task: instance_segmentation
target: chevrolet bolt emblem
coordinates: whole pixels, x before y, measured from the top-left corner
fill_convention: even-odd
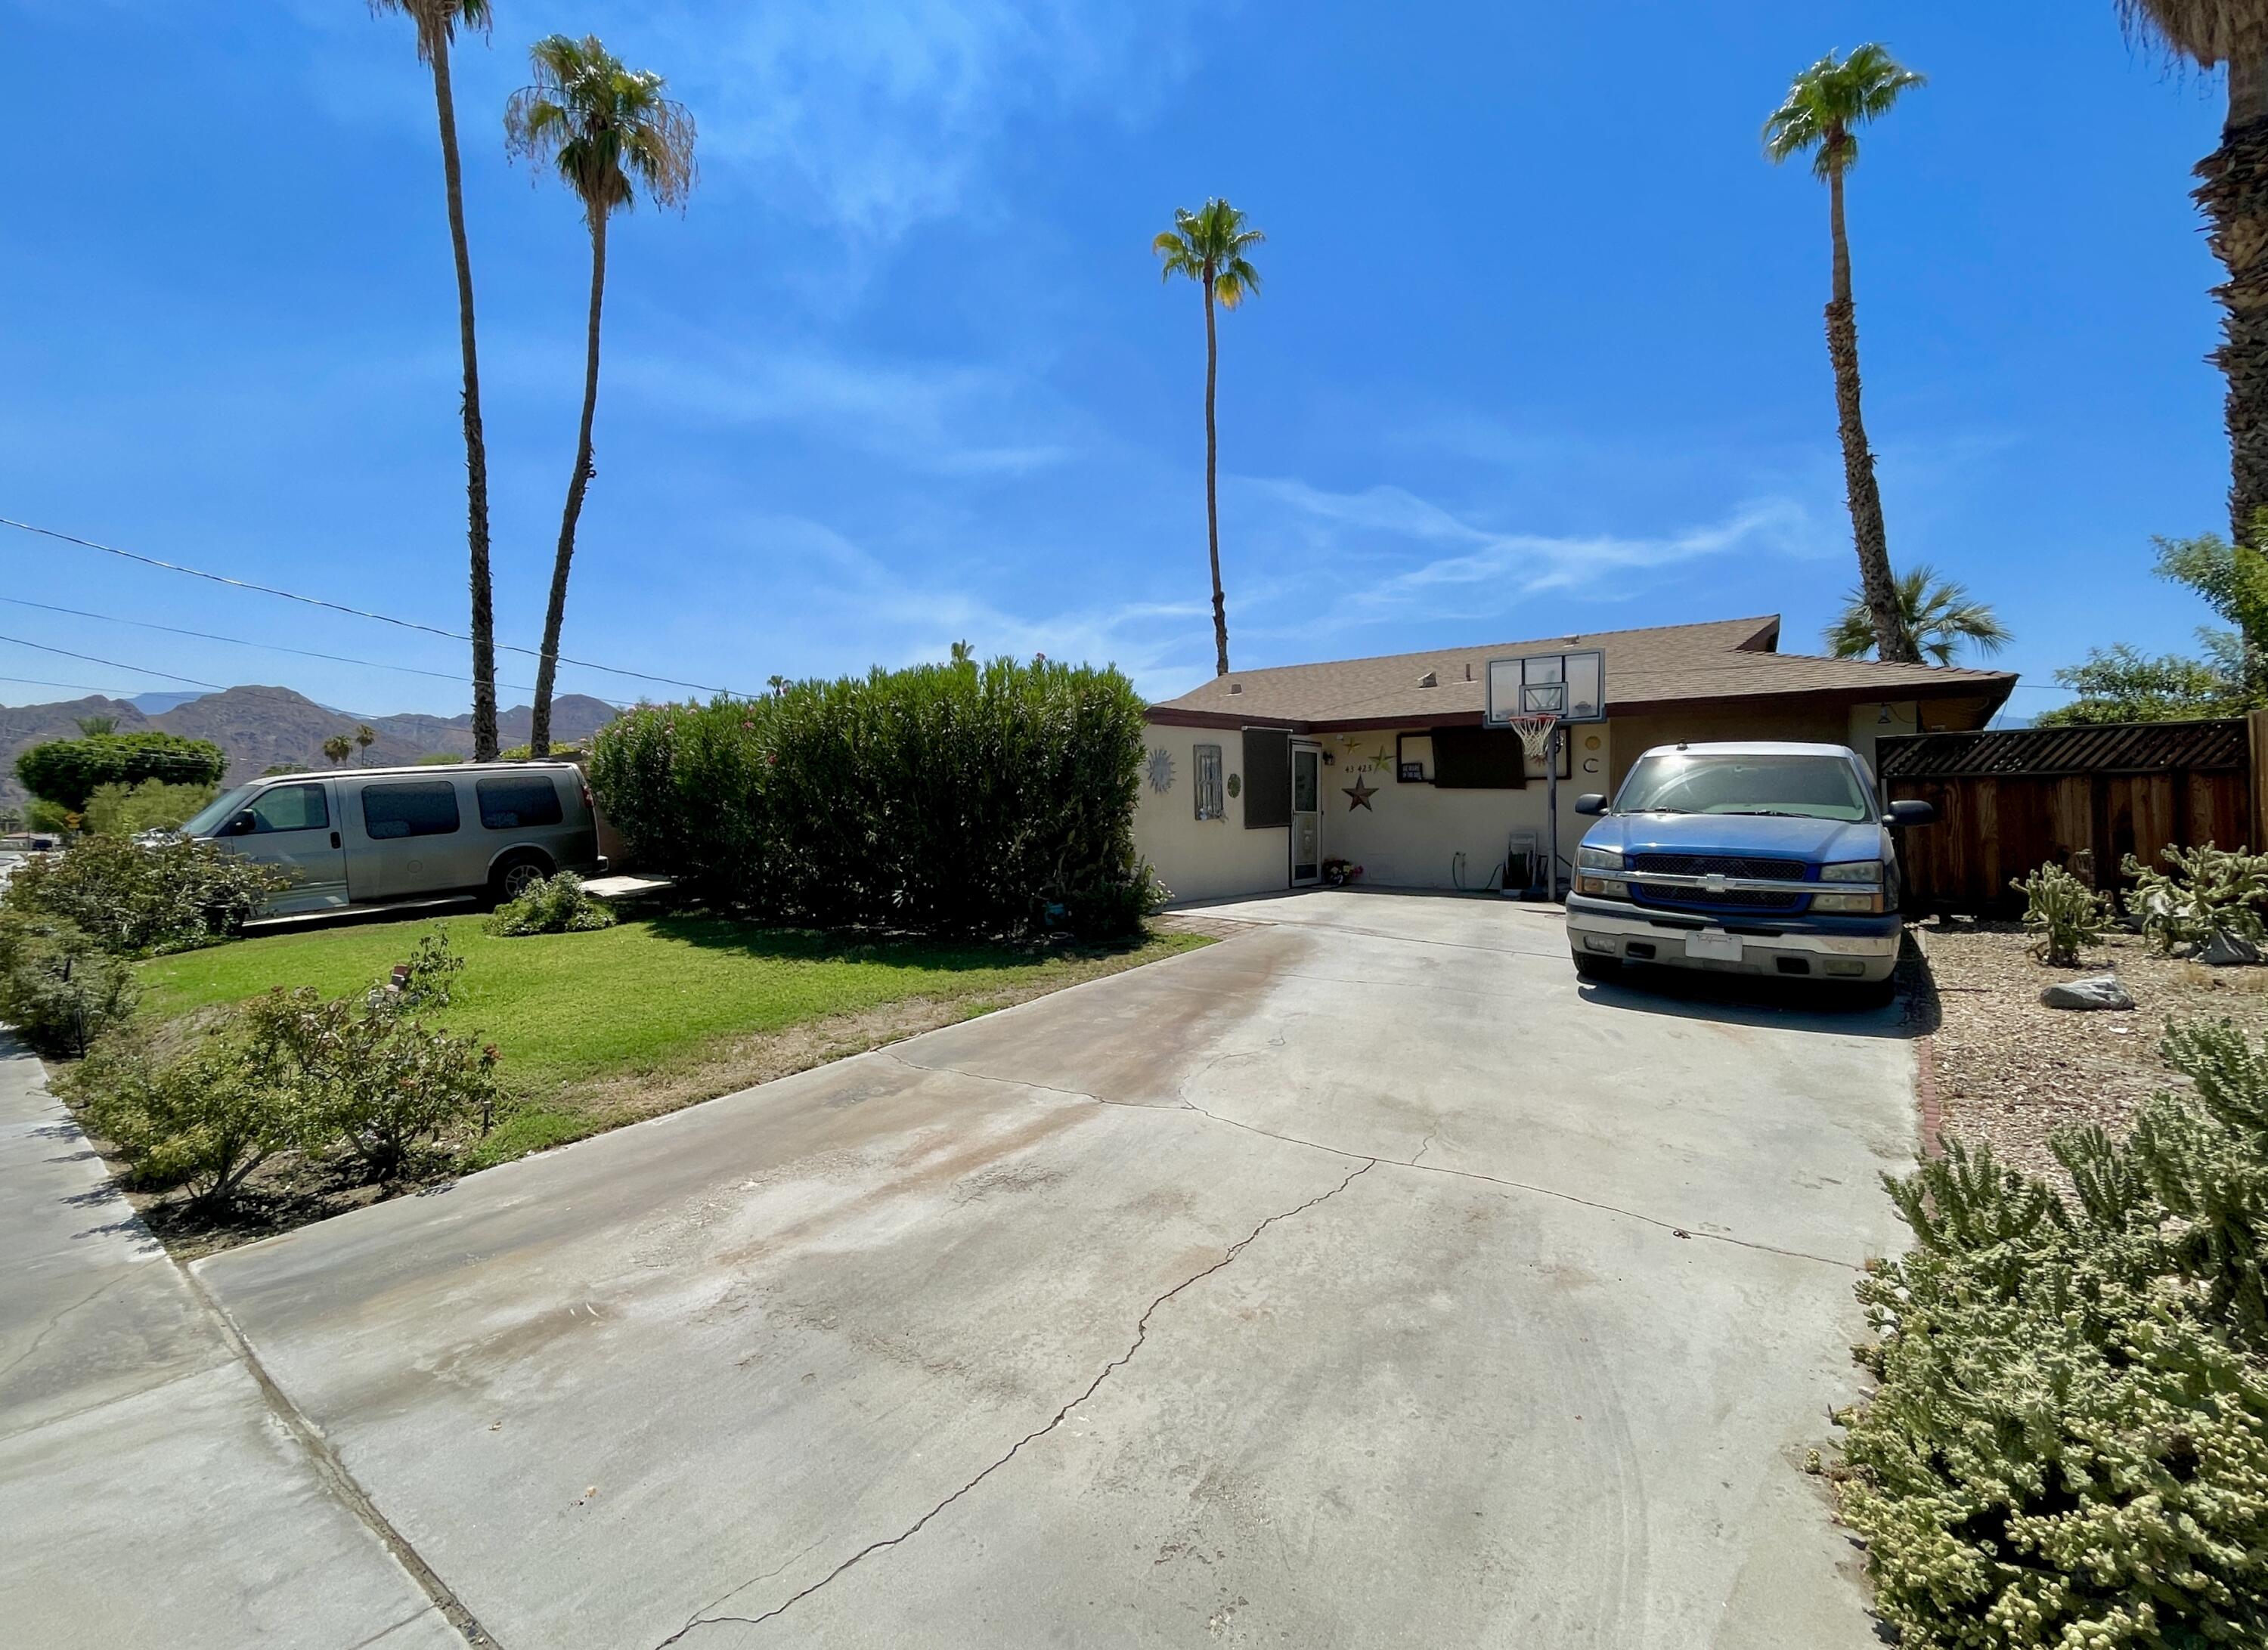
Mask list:
[[[1726,875],[1719,873],[1706,873],[1700,879],[1700,885],[1705,891],[1720,892],[1726,891],[1729,885],[1729,880]]]

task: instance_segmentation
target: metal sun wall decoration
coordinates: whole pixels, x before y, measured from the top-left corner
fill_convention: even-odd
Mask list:
[[[1152,748],[1148,754],[1146,764],[1147,781],[1153,792],[1162,795],[1169,792],[1174,782],[1174,766],[1172,754],[1163,747]]]

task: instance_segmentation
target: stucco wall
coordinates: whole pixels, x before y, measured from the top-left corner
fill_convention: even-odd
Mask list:
[[[1169,787],[1161,793],[1152,788],[1145,771],[1134,820],[1136,844],[1177,902],[1279,891],[1289,886],[1289,828],[1244,829],[1242,795],[1225,797],[1226,818],[1199,821],[1195,818],[1195,747],[1213,744],[1221,748],[1225,775],[1237,776],[1241,792],[1242,738],[1237,730],[1203,730],[1154,725],[1147,729],[1146,752],[1165,752],[1173,764]]]

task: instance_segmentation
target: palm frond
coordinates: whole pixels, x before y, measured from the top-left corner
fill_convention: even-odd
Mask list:
[[[1767,158],[1778,165],[1805,152],[1812,155],[1814,173],[1826,179],[1855,166],[1859,151],[1856,129],[1886,114],[1904,92],[1926,85],[1926,77],[1901,66],[1880,43],[1867,43],[1838,61],[1831,52],[1796,76],[1782,105],[1766,121],[1762,136]]]
[[[2268,8],[2253,0],[2116,0],[2120,22],[2131,41],[2155,48],[2168,56],[2209,70],[2234,60],[2256,62],[2268,56]]]
[[[507,150],[515,157],[550,161],[593,220],[634,205],[639,186],[657,205],[682,210],[697,179],[695,122],[684,106],[665,96],[666,79],[652,71],[629,70],[595,38],[554,34],[539,41],[529,49],[533,82],[509,99],[505,114]]]
[[[1990,605],[1970,597],[1963,585],[1940,578],[1930,564],[1917,564],[1894,581],[1898,619],[1907,637],[1923,654],[1940,666],[1950,666],[1964,644],[1988,656],[1999,651],[2014,638]],[[1845,609],[1823,637],[1834,657],[1865,658],[1877,651],[1872,614],[1861,588],[1846,592]]]
[[[452,43],[459,29],[485,36],[491,31],[492,13],[488,0],[366,0],[372,14],[381,17],[396,13],[409,17],[416,27],[417,60],[422,63],[431,63],[436,55]]]
[[[1174,209],[1174,228],[1157,234],[1151,247],[1162,262],[1161,276],[1167,280],[1178,274],[1201,282],[1210,278],[1217,298],[1224,307],[1233,308],[1261,286],[1259,273],[1244,254],[1266,239],[1263,232],[1247,223],[1244,214],[1221,197],[1209,197],[1199,210]]]

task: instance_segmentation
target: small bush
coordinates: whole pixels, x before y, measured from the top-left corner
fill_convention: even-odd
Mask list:
[[[227,760],[217,744],[154,733],[122,734],[105,733],[77,740],[51,741],[30,748],[18,755],[15,770],[30,792],[74,813],[84,811],[97,786],[114,783],[132,786],[151,778],[168,784],[217,785],[223,777]]]
[[[1859,1355],[1881,1382],[1872,1399],[1850,1414],[1843,1515],[1867,1541],[1879,1611],[1911,1646],[2083,1646],[2085,1650],[2256,1644],[2268,1635],[2268,1315],[2260,1271],[2268,1234],[2268,1057],[2224,1022],[2169,1031],[2164,1055],[2196,1084],[2195,1096],[2160,1094],[2146,1104],[2127,1141],[2091,1130],[2058,1135],[2053,1148],[2073,1180],[2072,1197],[1958,1145],[1905,1181],[1886,1181],[1916,1239],[1907,1256],[1876,1266],[1858,1289],[1879,1339]]]
[[[604,902],[591,895],[575,873],[563,870],[550,877],[537,880],[518,897],[499,906],[486,921],[487,932],[504,937],[587,932],[612,927],[617,920],[615,913]]]
[[[2152,871],[2130,854],[2124,861],[2124,873],[2136,883],[2127,896],[2128,911],[2138,920],[2146,939],[2163,955],[2183,949],[2201,951],[2220,939],[2257,946],[2268,939],[2262,911],[2268,907],[2268,856],[2221,850],[2208,843],[2191,850],[2169,844],[2161,854],[2170,871]]]
[[[118,1146],[138,1182],[157,1187],[188,1186],[195,1204],[210,1210],[227,1204],[254,1172],[280,1152],[317,1148],[324,1126],[316,1091],[285,1046],[250,1016],[236,1014],[198,1039],[188,1051],[167,1060],[120,1037],[110,1038],[67,1078],[67,1092],[82,1104],[89,1128]]]
[[[0,909],[0,1020],[13,1025],[35,1049],[50,1055],[74,1057],[85,1054],[98,1037],[131,1015],[138,991],[130,969],[70,922],[57,917]]]
[[[2037,960],[2049,966],[2076,967],[2081,948],[2102,940],[2110,915],[2110,901],[2066,869],[2051,863],[2041,866],[2027,878],[2011,881],[2011,888],[2027,896],[2024,926],[2036,936],[2030,950]]]
[[[677,877],[709,899],[790,922],[1012,935],[1043,928],[1057,906],[1073,926],[1098,938],[1131,929],[1155,895],[1131,836],[1145,734],[1144,702],[1117,671],[1001,659],[986,666],[957,660],[830,682],[798,682],[761,700],[639,708],[596,734],[589,772],[594,791],[637,862]]]
[[[83,812],[83,823],[88,831],[115,836],[131,836],[143,832],[174,829],[213,800],[218,793],[216,785],[169,784],[152,777],[132,786],[114,782],[96,786]]]
[[[0,907],[63,919],[75,924],[107,949],[122,954],[144,954],[184,949],[234,936],[272,894],[290,883],[287,873],[229,853],[210,843],[183,840],[146,848],[122,836],[88,836],[73,839],[62,852],[33,857],[18,867],[0,897]]]

